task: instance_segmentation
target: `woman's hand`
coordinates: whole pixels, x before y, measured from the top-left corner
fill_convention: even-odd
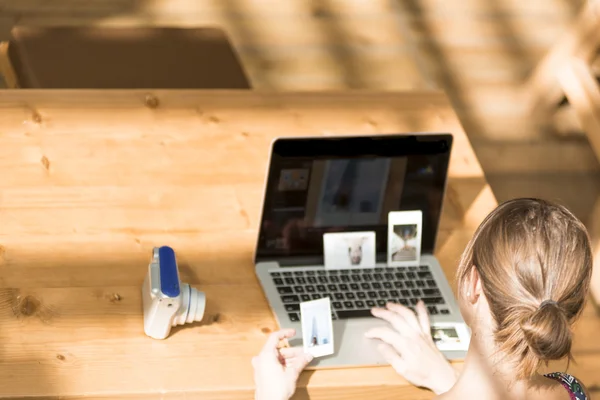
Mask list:
[[[296,382],[300,373],[310,362],[313,358],[311,355],[304,353],[302,348],[294,348],[284,347],[279,349],[278,346],[281,341],[292,337],[296,334],[294,329],[285,329],[271,334],[260,353],[252,359],[252,363],[254,370],[254,376],[256,387],[255,400],[288,400],[294,393],[296,389]]]
[[[370,338],[379,339],[383,342],[379,347],[380,352],[395,370],[399,374],[414,385],[427,388],[438,394],[447,392],[455,383],[458,377],[457,372],[437,348],[431,335],[429,318],[424,304],[421,300],[416,306],[417,316],[412,310],[399,304],[389,303],[386,309],[376,308],[371,311],[373,315],[390,323],[391,327],[374,328],[367,332],[366,336]]]

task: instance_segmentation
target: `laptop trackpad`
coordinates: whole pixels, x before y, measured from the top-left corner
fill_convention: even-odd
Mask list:
[[[387,363],[380,353],[377,348],[381,341],[365,337],[365,332],[376,326],[388,326],[385,322],[372,318],[367,319],[334,321],[334,354],[332,355],[316,359],[311,362],[310,366],[327,367],[344,367],[378,365],[387,365]]]

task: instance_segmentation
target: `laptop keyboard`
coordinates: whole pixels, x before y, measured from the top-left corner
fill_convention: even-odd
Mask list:
[[[300,320],[300,302],[314,300],[326,297],[331,299],[333,319],[346,319],[372,316],[370,309],[374,307],[383,307],[389,302],[398,303],[413,309],[419,299],[423,300],[430,315],[451,314],[428,266],[410,267],[394,267],[338,270],[332,269],[323,269],[304,271],[293,271],[293,270],[270,272],[272,278],[291,321],[296,322]]]

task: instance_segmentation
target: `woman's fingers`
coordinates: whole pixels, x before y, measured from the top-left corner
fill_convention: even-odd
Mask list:
[[[298,378],[300,374],[313,359],[313,356],[307,353],[301,353],[300,355],[290,358],[285,359],[284,364],[286,369],[285,373],[289,376],[294,380]]]
[[[302,351],[302,353],[295,357],[290,359],[286,359],[286,364],[289,365],[293,365],[295,369],[296,368],[300,370],[302,370],[312,361],[314,357],[307,353],[303,353]]]
[[[285,358],[287,359],[302,356],[304,353],[303,348],[299,347],[291,347],[287,348],[283,348],[279,349],[280,354]]]
[[[270,334],[262,350],[263,353],[276,353],[278,344],[281,340],[293,337],[295,334],[295,329],[283,329],[278,331],[277,331]]]
[[[391,365],[398,374],[403,375],[406,371],[406,364],[399,354],[395,351],[393,347],[385,343],[383,343],[378,346],[379,351],[387,362]]]
[[[393,303],[387,303],[387,309],[378,308],[372,309],[372,314],[377,317],[385,320],[394,326],[395,329],[404,333],[407,333],[411,330],[415,330],[420,331],[420,327],[415,315],[410,309],[401,305]]]
[[[420,326],[415,313],[410,309],[400,304],[394,303],[388,303],[387,306],[388,310],[392,311],[403,317],[407,324],[413,328],[420,330]]]
[[[431,327],[429,318],[427,310],[425,305],[423,301],[420,299],[416,306],[417,316],[418,321],[422,331],[424,335],[432,340],[431,335]]]
[[[287,367],[301,370],[305,368],[312,360],[313,356],[309,354],[304,352],[303,348],[299,347],[292,348],[281,348],[279,351],[281,358],[282,363]]]
[[[371,310],[372,315],[376,317],[384,320],[391,324],[398,332],[405,332],[407,328],[407,324],[403,317],[397,313],[394,312],[387,309],[379,308],[375,308]]]
[[[378,339],[394,347],[397,351],[401,353],[406,350],[406,342],[404,338],[399,334],[393,330],[387,327],[378,327],[367,331],[365,335],[367,338]]]

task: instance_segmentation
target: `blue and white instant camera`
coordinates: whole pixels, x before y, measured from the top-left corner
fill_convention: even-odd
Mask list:
[[[144,320],[144,330],[147,335],[155,339],[165,339],[170,333],[171,327],[202,320],[205,309],[205,294],[185,283],[181,283],[174,250],[166,245],[162,247],[153,249],[153,256],[149,265],[142,289]]]

